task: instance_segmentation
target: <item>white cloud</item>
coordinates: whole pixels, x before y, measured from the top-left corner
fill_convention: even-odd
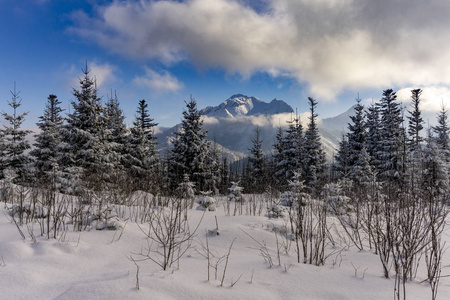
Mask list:
[[[206,116],[202,116],[202,121],[203,119],[204,124],[219,124],[219,120],[217,118],[213,117]]]
[[[114,83],[117,79],[114,73],[116,71],[116,67],[108,63],[99,63],[95,61],[91,63],[88,62],[88,67],[91,71],[90,70],[89,76],[95,80],[98,88],[102,87],[107,84]],[[70,86],[74,88],[78,88],[80,84],[80,78],[82,78],[82,70],[86,66],[78,67],[72,64],[69,68],[66,73],[68,74]]]
[[[423,91],[420,97],[421,101],[420,105],[420,109],[425,112],[431,112],[436,113],[441,110],[442,104],[448,109],[450,109],[450,89],[446,87],[433,87],[429,87],[423,88]],[[407,108],[410,109],[411,97],[411,90],[416,88],[405,88],[397,91],[397,98],[407,105]]]
[[[174,76],[167,71],[157,72],[151,69],[146,67],[145,70],[145,76],[137,77],[133,79],[134,84],[143,87],[151,89],[154,93],[169,92],[174,92],[180,90],[184,85]]]
[[[380,88],[415,85],[428,86],[450,83],[450,17],[450,6],[443,0],[428,0],[425,6],[423,0],[300,0],[266,0],[264,8],[257,11],[251,7],[251,1],[224,0],[154,1],[143,0],[139,1],[119,1],[100,7],[96,16],[89,16],[79,11],[72,15],[75,24],[69,31],[123,55],[160,60],[170,65],[183,60],[190,60],[201,68],[220,67],[233,74],[238,72],[245,78],[256,72],[267,72],[273,76],[288,75],[308,84],[312,95],[322,100],[331,100],[342,91],[349,89]]]

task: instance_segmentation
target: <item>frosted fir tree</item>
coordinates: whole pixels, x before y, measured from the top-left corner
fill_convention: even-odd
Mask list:
[[[3,111],[1,113],[7,123],[1,131],[1,137],[2,137],[0,149],[1,151],[0,176],[3,177],[3,171],[8,168],[12,169],[17,175],[16,180],[24,180],[26,175],[26,167],[30,160],[28,156],[24,152],[32,147],[26,139],[26,136],[32,132],[30,131],[21,129],[21,126],[28,112],[24,112],[19,115],[18,109],[21,105],[21,100],[19,96],[20,92],[16,92],[16,87],[14,83],[14,89],[11,93],[12,97],[8,104],[12,109],[12,114],[9,114]]]
[[[124,166],[124,160],[123,156],[126,150],[128,130],[125,124],[125,117],[122,110],[116,93],[115,92],[114,96],[111,95],[106,103],[105,108],[104,114],[105,118],[105,127],[106,131],[107,143],[109,148],[108,152],[110,156],[109,160],[111,164],[111,168],[117,172],[122,173]]]
[[[424,140],[421,134],[423,128],[424,121],[421,115],[420,107],[420,97],[422,93],[422,89],[415,89],[411,91],[411,99],[412,101],[411,106],[412,110],[408,111],[408,134],[409,136],[408,141],[408,145],[409,149],[412,153],[417,152],[421,150],[421,144]]]
[[[191,97],[190,101],[186,103],[187,110],[183,110],[183,117],[181,127],[173,134],[175,135],[168,159],[169,171],[169,176],[171,180],[171,185],[176,186],[182,179],[183,174],[188,174],[191,179],[196,185],[199,190],[205,190],[209,171],[206,164],[209,153],[209,143],[206,139],[207,133],[203,128],[202,112],[197,109],[197,105],[195,99]]]
[[[446,202],[450,201],[450,198],[447,197],[450,192],[450,176],[448,170],[448,164],[445,158],[444,151],[438,143],[435,137],[432,135],[430,130],[428,130],[428,134],[426,139],[426,143],[424,149],[424,168],[425,166],[424,182],[423,183],[427,191],[433,196],[447,196]]]
[[[380,115],[379,107],[373,103],[367,108],[366,114],[366,126],[367,130],[366,145],[366,149],[368,154],[370,158],[370,164],[374,169],[375,173],[378,169],[379,164],[380,166],[381,160],[378,154],[378,143],[382,138],[380,128],[381,128]]]
[[[310,192],[314,195],[318,194],[326,179],[326,160],[325,153],[322,148],[319,131],[317,124],[318,113],[316,113],[317,101],[309,96],[308,100],[310,107],[310,113],[308,127],[305,133],[305,154],[303,159],[303,163],[305,184]]]
[[[442,103],[441,109],[438,115],[437,122],[438,120],[438,125],[432,127],[432,130],[435,135],[435,141],[439,148],[441,149],[446,161],[450,164],[450,129],[448,121],[448,111]]]
[[[188,174],[184,174],[183,179],[183,180],[179,185],[176,190],[177,196],[183,199],[187,199],[192,200],[195,196],[195,190],[194,192],[195,183],[191,182]]]
[[[322,196],[323,196],[329,212],[339,216],[347,213],[350,208],[350,198],[345,195],[344,189],[342,185],[350,184],[347,179],[343,179],[343,181],[339,181],[336,183],[330,183],[325,185],[323,189]]]
[[[223,173],[225,171],[221,169],[224,167],[220,162],[219,153],[216,141],[210,142],[209,151],[205,163],[208,170],[208,173],[206,178],[205,185],[204,189],[210,191],[216,195],[219,194],[219,189],[220,183],[223,179],[220,178]]]
[[[228,189],[230,192],[227,197],[229,201],[239,202],[243,202],[243,197],[242,195],[243,187],[239,186],[239,182],[231,182],[232,186],[229,188]]]
[[[350,178],[355,179],[356,177],[354,171],[356,167],[362,167],[357,163],[361,162],[360,158],[361,152],[366,146],[367,131],[365,115],[364,110],[364,106],[361,104],[361,100],[358,94],[358,98],[356,100],[357,103],[354,107],[355,116],[350,116],[351,121],[348,125],[348,133],[347,133],[349,152],[349,158]]]
[[[304,179],[302,181],[302,176],[300,171],[298,172],[294,172],[292,179],[288,181],[289,190],[283,193],[280,198],[280,204],[284,206],[290,207],[294,207],[304,206],[309,196],[305,191]]]
[[[264,154],[262,150],[262,146],[261,131],[258,126],[255,130],[255,136],[252,140],[252,147],[249,149],[250,153],[249,159],[250,167],[250,174],[251,186],[256,193],[262,193],[265,189],[266,184],[264,181],[265,171],[265,167],[266,163]]]
[[[196,200],[202,210],[206,210],[206,209],[210,211],[215,211],[216,209],[216,199],[211,196],[212,192],[210,191],[206,192],[202,192],[201,190],[200,195]]]
[[[159,153],[157,149],[157,139],[154,133],[154,129],[157,125],[150,116],[148,110],[148,104],[143,98],[139,103],[135,116],[135,120],[128,139],[128,144],[125,157],[125,165],[128,169],[129,175],[136,184],[135,188],[147,190],[152,189],[156,186],[156,182],[151,181],[157,179],[156,176],[157,169],[159,162]]]
[[[351,161],[351,156],[350,151],[351,151],[348,139],[344,134],[339,144],[338,152],[335,156],[335,162],[333,166],[333,178],[341,179],[342,178],[349,178],[352,170]]]
[[[284,139],[284,130],[280,127],[279,126],[275,139],[275,144],[273,145],[274,151],[273,157],[274,163],[274,175],[276,179],[278,186],[282,186],[286,184],[287,182],[285,177],[283,176],[285,172],[284,171],[284,166],[280,164],[284,160],[283,156],[283,152],[285,148],[285,145],[283,141]]]
[[[403,160],[402,156],[405,139],[402,126],[403,120],[400,104],[395,93],[392,89],[383,90],[383,96],[378,104],[381,119],[380,122],[380,133],[381,137],[376,148],[376,152],[379,159],[378,170],[380,179],[383,181],[387,181],[399,184],[403,173]]]
[[[34,149],[29,154],[34,157],[34,165],[36,169],[38,177],[42,178],[44,181],[52,177],[57,169],[58,153],[58,147],[61,142],[61,132],[64,122],[64,118],[60,115],[63,111],[60,106],[61,104],[56,95],[49,94],[43,115],[39,117],[40,121],[36,124],[40,130],[39,134],[35,135]]]
[[[67,116],[67,123],[62,131],[62,138],[63,142],[59,148],[62,154],[60,162],[64,169],[66,183],[70,184],[81,180],[85,184],[88,189],[100,190],[104,187],[104,183],[108,180],[111,169],[107,149],[107,136],[105,127],[106,119],[103,113],[105,109],[101,102],[101,98],[97,96],[97,90],[95,82],[89,75],[91,71],[86,64],[86,68],[82,69],[84,75],[80,80],[80,90],[73,89],[73,94],[75,98],[71,103],[73,108],[72,113]]]
[[[282,147],[280,150],[282,151],[280,156],[281,160],[277,162],[277,171],[276,175],[282,177],[281,181],[285,183],[294,175],[294,172],[296,172],[302,168],[302,162],[304,153],[304,149],[303,128],[298,117],[288,121],[288,128],[286,129],[282,139]]]
[[[407,115],[408,123],[408,133],[407,144],[410,158],[409,159],[410,168],[409,172],[413,186],[413,187],[420,186],[420,182],[422,181],[423,161],[424,160],[423,153],[422,145],[424,140],[422,136],[423,125],[424,123],[423,119],[421,115],[420,106],[420,97],[422,93],[422,89],[415,89],[411,91],[411,110],[408,111],[408,117]]]

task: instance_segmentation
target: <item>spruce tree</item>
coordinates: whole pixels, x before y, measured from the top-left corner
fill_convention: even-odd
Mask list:
[[[339,144],[339,148],[337,153],[335,156],[335,163],[333,167],[334,171],[338,173],[332,177],[336,177],[338,179],[339,179],[343,178],[348,179],[352,170],[351,166],[350,157],[350,147],[348,139],[344,134]]]
[[[420,96],[422,93],[422,89],[415,89],[411,91],[411,97],[412,101],[411,106],[412,110],[407,112],[409,113],[408,120],[408,136],[409,134],[408,143],[408,147],[411,152],[416,152],[420,150],[423,139],[421,135],[421,131],[423,130],[423,123],[424,123],[419,106],[420,104]]]
[[[197,104],[192,95],[190,101],[186,103],[187,110],[183,110],[183,117],[181,127],[178,131],[174,132],[175,137],[170,152],[168,164],[169,164],[169,175],[171,179],[171,186],[176,187],[183,180],[184,174],[187,174],[192,182],[194,182],[198,191],[203,191],[207,186],[206,182],[208,174],[206,163],[209,150],[209,143],[206,139],[207,131],[203,130],[202,112],[197,109]]]
[[[350,175],[351,179],[355,179],[354,171],[356,166],[361,162],[360,158],[361,152],[366,146],[366,142],[367,132],[364,111],[364,107],[361,103],[361,99],[358,97],[356,100],[357,103],[354,107],[355,115],[350,117],[351,121],[348,125],[349,132],[347,133],[349,152],[349,159]]]
[[[63,125],[64,119],[60,114],[64,111],[60,106],[61,104],[56,95],[50,94],[47,101],[43,115],[39,117],[40,121],[36,124],[40,130],[39,134],[35,135],[34,149],[29,154],[34,157],[34,165],[36,169],[38,177],[45,180],[52,176],[57,169],[58,151],[58,147],[61,142],[61,130]]]
[[[404,137],[402,126],[403,120],[400,104],[395,93],[392,89],[383,90],[383,96],[378,104],[381,119],[380,120],[380,132],[381,138],[376,149],[377,155],[380,159],[378,167],[379,174],[381,181],[397,182],[398,184],[401,178],[403,169],[402,161]]]
[[[298,117],[294,118],[296,119],[291,119],[288,123],[288,127],[285,131],[282,141],[281,160],[277,164],[278,173],[277,174],[282,176],[282,182],[285,183],[284,188],[288,188],[287,183],[294,175],[294,172],[298,172],[301,171],[304,152],[303,128],[300,122]]]
[[[381,127],[379,107],[373,103],[367,108],[366,114],[366,128],[367,132],[366,141],[366,149],[368,154],[370,158],[370,164],[373,168],[374,173],[378,173],[378,167],[381,162],[381,160],[378,154],[378,144],[382,138],[380,128]]]
[[[436,136],[436,142],[439,147],[445,152],[449,151],[450,153],[450,128],[448,122],[448,111],[444,105],[442,105],[441,108],[440,113],[439,111],[437,122],[438,120],[438,125],[432,127],[433,132]]]
[[[154,134],[154,129],[157,125],[150,116],[148,109],[148,105],[145,99],[139,101],[135,117],[129,138],[128,139],[127,152],[125,156],[125,165],[129,172],[129,176],[135,184],[135,189],[151,190],[155,193],[157,169],[159,162],[159,154],[157,148],[157,139]]]
[[[104,183],[108,181],[111,170],[107,148],[107,132],[105,127],[106,119],[103,113],[105,109],[101,102],[101,98],[97,96],[97,88],[94,79],[89,76],[91,71],[86,64],[86,68],[82,69],[84,75],[80,80],[80,90],[73,89],[73,94],[75,98],[71,103],[73,111],[67,116],[67,123],[62,131],[63,142],[60,148],[62,154],[60,163],[64,168],[66,183],[68,191],[76,192],[73,185],[77,185],[79,181],[83,182],[88,189],[96,190],[100,190],[104,188]]]
[[[305,155],[303,161],[304,174],[305,184],[309,192],[310,192],[314,195],[318,195],[321,187],[325,184],[326,176],[326,161],[325,154],[322,148],[317,121],[318,114],[316,113],[317,101],[311,97],[308,97],[308,100],[310,108],[310,112],[309,121],[304,140],[305,146]]]
[[[264,178],[265,174],[265,157],[262,148],[261,130],[258,126],[255,130],[255,136],[252,140],[252,146],[249,150],[250,154],[249,158],[251,174],[251,184],[253,191],[257,193],[263,193],[265,186]]]
[[[21,100],[19,96],[20,92],[16,92],[16,87],[14,83],[14,90],[9,92],[11,92],[12,98],[8,103],[13,111],[11,115],[3,111],[1,114],[7,122],[8,125],[4,125],[1,136],[2,136],[2,144],[1,148],[2,154],[1,170],[0,178],[4,177],[4,170],[9,169],[17,175],[15,181],[21,181],[25,180],[26,172],[25,173],[26,166],[30,161],[29,157],[24,152],[30,148],[30,144],[26,139],[26,137],[31,131],[21,129],[21,126],[28,112],[18,113],[18,109],[21,105]]]
[[[115,185],[119,185],[128,184],[123,181],[125,174],[125,161],[124,156],[126,151],[126,147],[128,143],[128,129],[124,122],[125,118],[116,93],[112,97],[112,92],[105,105],[104,115],[105,119],[105,123],[106,151],[108,154],[107,163],[110,171],[109,182]]]
[[[274,167],[274,180],[275,180],[278,187],[284,186],[288,184],[284,175],[285,171],[284,172],[284,167],[282,164],[284,158],[283,157],[283,152],[285,148],[284,139],[284,132],[280,125],[278,129],[275,139],[275,144],[273,145],[274,149],[273,159]]]
[[[441,153],[442,159],[446,167],[447,172],[447,176],[450,176],[450,128],[448,122],[448,112],[442,103],[441,110],[438,115],[438,125],[432,127],[432,131],[434,132],[435,136],[435,142]]]

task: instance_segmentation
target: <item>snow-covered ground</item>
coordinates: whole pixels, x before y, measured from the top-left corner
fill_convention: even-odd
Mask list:
[[[218,205],[217,211],[206,211],[191,246],[179,262],[166,271],[150,261],[136,262],[139,266],[139,289],[136,288],[137,267],[129,258],[132,253],[138,253],[149,244],[141,229],[145,229],[145,224],[139,226],[134,222],[128,221],[123,230],[92,230],[80,232],[69,231],[57,240],[39,236],[39,226],[35,224],[36,243],[32,240],[25,225],[21,228],[27,239],[22,239],[16,226],[10,221],[3,203],[0,203],[3,211],[0,215],[0,299],[239,299],[394,299],[394,279],[383,278],[380,260],[371,250],[359,251],[353,247],[348,248],[344,245],[327,248],[327,253],[332,253],[321,267],[297,263],[294,244],[289,245],[279,233],[281,267],[278,259],[275,234],[273,228],[282,228],[285,221],[270,219],[264,216],[237,215],[227,216],[223,205]],[[431,299],[431,290],[425,281],[424,262],[414,282],[407,283],[407,299]],[[233,241],[224,280],[221,286],[226,260],[222,259],[217,268],[217,280],[214,268],[210,268],[211,280],[207,282],[208,262],[204,255],[207,234],[211,255],[210,260],[213,267],[219,258],[227,254]],[[442,277],[437,299],[450,299],[450,278]],[[203,212],[194,208],[188,211],[191,230],[202,219]],[[266,245],[274,266],[270,267],[261,254],[260,247],[256,241]],[[450,252],[446,251],[442,276],[450,274]],[[449,228],[445,228],[444,238],[450,246]],[[219,235],[208,233],[216,228],[216,215],[219,227]],[[286,254],[283,246],[290,247]]]

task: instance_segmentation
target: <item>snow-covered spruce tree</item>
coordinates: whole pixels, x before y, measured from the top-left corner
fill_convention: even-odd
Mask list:
[[[358,97],[356,100],[357,103],[354,107],[355,116],[350,116],[351,121],[348,125],[348,131],[347,135],[349,147],[349,157],[350,177],[353,181],[356,177],[354,173],[356,167],[361,160],[360,158],[361,152],[366,146],[366,142],[367,132],[365,116],[364,111],[364,107],[361,103],[361,99]]]
[[[303,171],[301,169],[304,151],[303,128],[297,115],[296,118],[288,121],[288,128],[286,129],[281,143],[282,147],[280,156],[281,160],[277,164],[277,176],[282,177],[281,181],[287,184],[288,180],[291,179],[295,172]],[[283,187],[287,189],[287,186]]]
[[[84,75],[80,80],[80,90],[73,89],[73,93],[75,100],[71,101],[73,111],[67,117],[67,122],[62,131],[62,142],[59,148],[61,154],[60,164],[63,168],[65,183],[64,189],[68,192],[77,192],[77,186],[80,181],[90,190],[100,190],[104,188],[104,183],[108,181],[110,172],[107,149],[107,136],[105,128],[106,120],[104,113],[104,108],[101,102],[101,98],[97,96],[97,90],[95,80],[88,75],[91,71],[87,65],[82,71]]]
[[[392,89],[383,90],[383,96],[378,104],[381,119],[380,122],[380,134],[382,138],[378,142],[378,146],[376,149],[377,155],[380,159],[378,167],[379,177],[382,181],[386,181],[399,184],[404,174],[403,165],[403,148],[405,140],[402,127],[403,119],[400,104],[395,93]]]
[[[423,90],[419,89],[411,90],[411,97],[412,101],[411,106],[412,110],[409,109],[407,118],[408,120],[408,133],[407,144],[409,152],[409,156],[410,168],[409,172],[411,179],[412,188],[412,192],[415,192],[415,188],[419,186],[422,180],[421,178],[423,174],[423,157],[422,144],[424,140],[421,134],[423,127],[424,122],[421,113],[419,105],[420,105],[420,96]]]
[[[287,185],[287,181],[284,175],[284,167],[280,164],[283,160],[283,152],[285,148],[284,139],[284,132],[280,125],[278,129],[275,139],[275,144],[273,145],[274,151],[273,157],[274,167],[274,178],[276,182],[277,187],[285,186]]]
[[[251,190],[256,193],[262,193],[264,190],[267,183],[264,182],[265,170],[265,157],[262,148],[261,130],[258,126],[255,130],[255,136],[252,140],[252,147],[249,149],[250,153],[249,159],[250,167]]]
[[[174,188],[182,181],[184,174],[189,175],[190,180],[194,182],[198,191],[205,191],[207,184],[208,169],[206,165],[207,158],[209,151],[209,143],[206,139],[207,131],[203,130],[203,125],[202,114],[197,108],[197,104],[192,95],[190,101],[186,103],[187,110],[183,110],[183,117],[181,127],[178,131],[174,132],[175,136],[172,148],[170,149],[168,165],[169,167],[169,175],[171,182],[171,187]]]
[[[139,189],[156,192],[156,177],[159,160],[159,153],[156,148],[157,144],[157,139],[154,134],[154,128],[157,124],[150,116],[148,110],[148,105],[143,98],[139,103],[138,107],[128,140],[128,144],[126,148],[125,161],[125,165],[128,170],[130,179],[134,186],[134,189]]]
[[[210,143],[209,152],[206,158],[206,166],[208,170],[207,176],[204,188],[208,191],[212,191],[215,195],[219,193],[219,187],[221,180],[221,175],[223,172],[222,168],[225,167],[220,161],[219,153],[217,145],[218,145],[215,140]]]
[[[382,139],[380,128],[381,127],[380,114],[379,107],[373,102],[368,108],[366,112],[366,126],[367,130],[366,145],[367,152],[370,158],[370,164],[373,168],[373,170],[376,174],[378,171],[378,167],[380,163],[380,159],[378,155],[378,144]]]
[[[36,124],[40,130],[39,134],[35,135],[34,149],[29,154],[34,157],[34,164],[37,176],[45,182],[50,178],[53,178],[57,169],[58,154],[57,149],[61,141],[61,131],[64,121],[64,119],[61,114],[63,110],[60,106],[61,103],[58,99],[56,95],[50,94],[47,101],[43,115],[39,117],[40,121]]]
[[[14,84],[14,90],[10,91],[12,95],[12,99],[7,103],[12,109],[12,115],[2,111],[1,115],[3,116],[7,123],[2,130],[2,146],[0,146],[2,152],[2,156],[0,178],[4,176],[3,171],[6,169],[11,169],[17,176],[15,180],[16,182],[26,180],[26,166],[30,161],[29,157],[25,154],[25,150],[30,149],[30,144],[25,138],[31,131],[21,129],[21,126],[25,119],[25,116],[29,113],[26,112],[19,114],[18,109],[21,105],[21,100]]]
[[[339,146],[337,154],[335,156],[335,160],[334,164],[332,168],[332,179],[339,179],[344,178],[348,179],[350,177],[350,173],[352,169],[350,162],[350,149],[349,142],[346,136],[344,134],[340,142],[339,141]]]
[[[422,89],[415,89],[411,91],[411,97],[412,101],[411,106],[412,110],[408,111],[409,115],[407,118],[408,120],[408,136],[409,134],[408,143],[408,147],[411,152],[416,152],[420,150],[423,139],[421,135],[421,131],[423,130],[423,123],[424,123],[419,106],[420,104],[420,96],[422,93]]]
[[[317,101],[311,97],[308,97],[308,100],[310,108],[310,113],[309,121],[304,140],[305,150],[304,149],[305,154],[303,160],[303,164],[305,184],[309,192],[314,195],[318,195],[321,187],[325,184],[326,178],[326,159],[325,154],[322,148],[317,121],[318,114],[316,113]]]
[[[438,120],[438,125],[432,127],[432,130],[436,137],[435,138],[436,143],[441,150],[443,156],[446,163],[450,164],[450,129],[448,121],[448,111],[442,103],[441,110],[438,115],[437,122]]]
[[[125,153],[125,147],[127,144],[127,137],[128,131],[124,121],[125,117],[122,110],[116,93],[115,92],[114,97],[111,95],[106,103],[104,114],[106,123],[105,127],[107,131],[107,141],[109,145],[110,151],[109,151],[111,158],[108,160],[113,164],[112,167],[116,173],[120,173],[123,169],[124,160],[123,156]]]

